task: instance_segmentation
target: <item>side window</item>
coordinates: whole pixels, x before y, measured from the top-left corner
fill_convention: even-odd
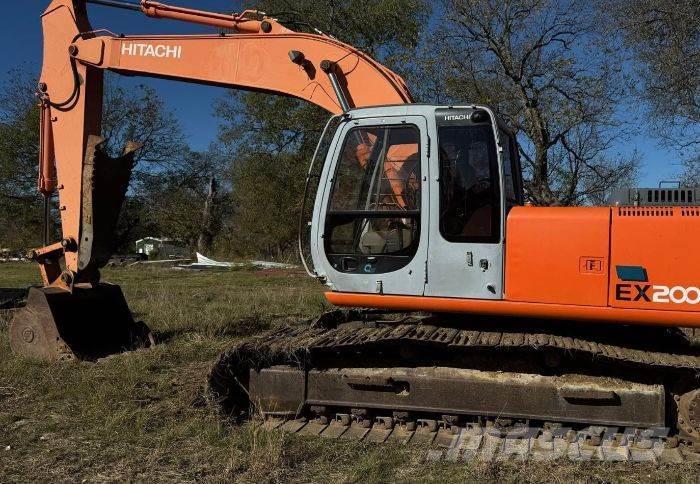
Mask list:
[[[502,154],[504,178],[504,184],[506,204],[506,212],[508,212],[512,206],[519,204],[519,189],[517,177],[514,177],[514,173],[518,173],[519,168],[517,165],[517,155],[514,150],[516,149],[513,138],[508,134],[500,130],[500,136],[502,143],[503,150]]]
[[[490,126],[446,126],[439,129],[440,195],[440,231],[445,239],[452,242],[475,242],[494,243],[500,240],[500,187],[495,139]]]
[[[348,132],[338,161],[329,203],[325,234],[325,248],[331,262],[334,256],[370,256],[376,261],[378,256],[397,257],[404,260],[370,272],[385,272],[395,270],[408,263],[415,253],[418,247],[421,197],[420,148],[420,131],[414,124],[397,126],[356,128]],[[353,267],[340,267],[341,271],[354,271]],[[363,261],[361,267],[367,268]]]

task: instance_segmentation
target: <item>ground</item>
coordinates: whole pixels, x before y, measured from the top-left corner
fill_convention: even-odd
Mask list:
[[[637,463],[619,464],[609,463],[427,462],[425,449],[385,444],[367,444],[294,436],[265,431],[252,422],[238,427],[223,424],[201,398],[207,373],[219,353],[241,338],[257,333],[291,318],[303,319],[317,314],[326,307],[319,284],[304,275],[286,271],[256,271],[190,272],[139,267],[105,270],[104,278],[122,286],[137,318],[147,322],[161,342],[156,348],[114,356],[100,362],[50,364],[23,359],[10,353],[7,332],[8,313],[0,314],[0,475],[5,482],[48,481],[214,481],[229,480],[247,482],[292,481],[314,482],[381,481],[577,481],[698,481],[698,468],[690,464],[672,466]],[[0,264],[0,287],[23,287],[38,282],[36,268],[28,264]]]

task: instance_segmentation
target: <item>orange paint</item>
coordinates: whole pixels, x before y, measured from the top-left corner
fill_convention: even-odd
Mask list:
[[[594,306],[606,306],[608,302],[608,264],[611,209],[607,207],[514,207],[507,218],[505,289],[506,299],[511,301]]]
[[[460,313],[500,317],[515,317],[567,321],[583,321],[622,324],[636,324],[678,327],[700,327],[700,312],[667,311],[613,308],[609,307],[584,306],[555,304],[530,303],[496,300],[482,300],[413,296],[404,296],[369,294],[330,292],[325,292],[326,299],[333,305],[343,307],[370,308],[404,311],[421,311],[449,313]]]
[[[611,257],[612,266],[609,298],[612,305],[621,308],[645,308],[666,311],[700,311],[700,301],[693,304],[687,302],[676,303],[671,299],[696,301],[700,300],[700,251],[696,250],[700,234],[700,207],[677,207],[625,208],[612,208]],[[648,277],[648,281],[623,281],[618,278],[615,267],[619,266],[639,266],[645,269]],[[636,287],[622,287],[623,292],[630,291],[629,295],[623,294],[622,299],[617,297],[618,284],[640,286],[646,290],[645,297],[640,296]],[[674,294],[664,295],[665,289],[660,288],[676,289]],[[685,296],[689,290],[690,298]]]
[[[416,179],[414,171],[416,163],[419,163],[418,144],[399,144],[388,147],[384,164],[384,176],[388,181],[391,187],[394,203],[400,208],[405,209],[408,205],[405,192],[409,187],[413,190],[418,190],[421,181]],[[409,207],[410,210],[416,207]]]

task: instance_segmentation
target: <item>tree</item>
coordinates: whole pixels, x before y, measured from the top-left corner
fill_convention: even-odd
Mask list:
[[[0,232],[0,248],[9,248],[15,250],[24,250],[28,245],[37,246],[42,242],[42,232],[43,210],[42,199],[37,190],[37,176],[39,111],[35,100],[32,86],[34,82],[30,75],[20,70],[15,70],[10,72],[0,96],[0,225],[4,228]]]
[[[185,156],[186,165],[150,176],[142,182],[131,198],[138,199],[143,210],[135,211],[135,216],[140,222],[132,228],[132,235],[123,238],[124,241],[133,241],[136,231],[148,227],[158,234],[182,241],[193,249],[211,249],[220,233],[224,219],[230,212],[229,194],[223,190],[210,196],[211,179],[218,180],[228,165],[224,154],[215,145],[206,152],[201,153],[189,151]],[[205,241],[204,247],[199,246],[200,239]],[[203,217],[203,211],[208,212],[208,217]]]
[[[285,25],[297,31],[321,32],[328,34],[385,62],[391,58],[414,48],[419,35],[428,19],[430,2],[421,0],[263,0],[246,2],[250,8],[257,8],[278,19]]]
[[[638,94],[648,107],[650,126],[653,135],[679,151],[684,159],[686,183],[700,183],[700,2],[693,0],[602,0],[599,7],[608,21],[610,33],[620,35],[624,47],[631,56],[640,87]]]
[[[313,105],[295,99],[252,93],[232,92],[218,103],[217,114],[221,120],[220,139],[235,161],[231,176],[236,215],[226,231],[232,234],[227,243],[235,252],[280,257],[293,249],[296,239],[297,223],[306,172],[321,132],[328,119],[328,113]],[[356,47],[392,66],[403,64],[416,47],[421,29],[427,23],[428,3],[424,0],[300,0],[264,0],[253,5],[297,31],[324,32]]]
[[[639,160],[637,155],[613,158],[610,153],[622,122],[615,117],[616,108],[626,93],[623,74],[608,57],[604,45],[596,34],[591,9],[585,1],[577,0],[448,0],[445,7],[446,14],[442,54],[447,89],[454,98],[491,105],[518,133],[525,172],[527,197],[537,205],[569,205],[602,201],[610,189],[634,178]]]
[[[209,186],[202,213],[201,227],[197,243],[197,251],[200,253],[209,253],[213,245],[216,233],[220,230],[221,224],[221,220],[220,213],[217,209],[219,198],[217,178],[212,176],[209,180]]]
[[[36,78],[29,72],[16,70],[11,72],[0,95],[0,223],[5,228],[0,233],[0,246],[21,249],[42,245],[43,201],[36,188],[37,176],[39,133],[39,113],[35,94]],[[145,146],[138,153],[135,180],[121,216],[117,237],[123,249],[133,241],[130,237],[146,227],[156,229],[152,220],[143,216],[143,203],[134,203],[136,187],[147,179],[152,182],[170,172],[184,173],[188,165],[188,150],[176,119],[164,106],[163,102],[151,88],[142,85],[128,92],[108,76],[105,92],[103,116],[103,132],[108,152],[114,156],[121,152],[127,140],[141,141]],[[58,239],[58,229],[53,226],[53,238]],[[55,213],[54,222],[59,218]]]
[[[160,96],[148,85],[140,84],[127,91],[115,77],[108,76],[106,80],[103,101],[103,125],[102,134],[106,141],[106,147],[111,156],[119,156],[128,141],[136,141],[144,145],[136,154],[135,159],[137,163],[134,174],[134,182],[142,181],[144,177],[157,176],[160,172],[179,169],[187,163],[188,148],[178,122],[173,112],[166,108]]]

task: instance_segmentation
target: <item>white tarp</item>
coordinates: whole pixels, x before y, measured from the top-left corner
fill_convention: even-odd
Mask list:
[[[177,266],[180,268],[195,269],[228,268],[252,266],[264,269],[296,269],[298,266],[282,263],[266,261],[233,262],[224,262],[216,261],[196,252],[197,262],[192,264],[181,265]]]
[[[214,267],[233,267],[242,265],[244,264],[238,264],[230,262],[223,262],[215,261],[197,252],[196,255],[197,261],[197,265],[211,266]]]

